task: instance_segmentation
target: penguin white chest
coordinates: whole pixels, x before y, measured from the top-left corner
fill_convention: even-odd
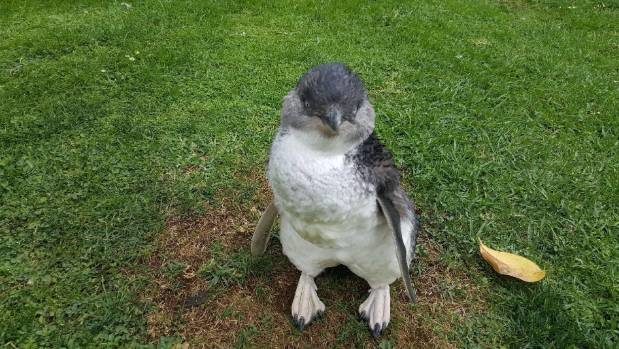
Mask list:
[[[343,247],[353,242],[348,237],[373,229],[377,223],[377,209],[375,196],[368,183],[359,180],[354,167],[342,154],[332,154],[314,150],[292,135],[279,135],[273,145],[269,165],[268,175],[274,194],[276,204],[283,218],[287,219],[297,232],[306,240],[322,247]]]

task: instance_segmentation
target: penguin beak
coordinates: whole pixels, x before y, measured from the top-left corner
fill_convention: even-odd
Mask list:
[[[329,108],[324,119],[323,120],[333,131],[337,133],[342,122],[342,117],[341,113],[338,109],[334,108]]]

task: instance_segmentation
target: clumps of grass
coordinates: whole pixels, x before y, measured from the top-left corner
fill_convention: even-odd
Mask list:
[[[258,330],[255,326],[251,325],[243,329],[239,334],[236,342],[234,347],[237,348],[245,348],[251,345],[251,339],[257,335],[258,334]]]
[[[378,346],[379,349],[392,349],[396,348],[392,341],[388,340],[382,340]]]
[[[172,260],[162,265],[161,272],[163,276],[167,282],[170,288],[174,290],[180,290],[183,286],[183,277],[182,277],[188,266],[188,265],[182,262],[174,260]]]
[[[367,338],[367,326],[361,321],[350,315],[342,328],[335,341],[340,345],[344,346],[347,344],[352,344],[356,347],[362,346],[366,342]]]
[[[230,254],[226,253],[222,244],[215,242],[211,248],[211,259],[204,263],[199,269],[198,274],[209,282],[209,288],[216,287],[227,287],[233,285],[240,285],[246,282],[250,276],[264,276],[268,271],[272,269],[272,261],[269,257],[257,258],[252,257],[249,251],[245,249]]]
[[[175,279],[181,276],[186,268],[188,266],[187,265],[181,262],[175,261],[170,261],[163,266],[162,271],[165,276],[170,279]]]

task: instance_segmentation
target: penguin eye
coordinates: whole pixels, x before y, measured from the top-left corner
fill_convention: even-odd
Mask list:
[[[305,108],[309,109],[310,105],[309,102],[305,101],[307,102],[304,102],[304,106]]]

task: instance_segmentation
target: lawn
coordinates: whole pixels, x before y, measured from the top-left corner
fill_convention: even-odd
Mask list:
[[[8,1],[0,1],[0,343],[8,347],[167,346],[186,342],[196,346],[234,346],[447,347],[615,347],[619,341],[619,20],[619,4],[613,1],[491,1],[329,2],[318,4],[290,1],[256,3],[161,1],[98,2]],[[325,317],[301,333],[292,328],[288,314],[297,276],[275,238],[264,259],[249,258],[249,241],[255,222],[271,197],[264,175],[270,142],[277,129],[281,99],[311,65],[333,61],[345,62],[364,78],[377,113],[377,132],[394,153],[408,191],[420,210],[423,226],[414,277],[418,290],[418,303],[409,305],[399,281],[392,290],[393,323],[382,339],[374,340],[355,312],[368,290],[362,281],[343,268],[331,270],[316,280],[327,309]],[[531,285],[496,275],[478,256],[478,237],[492,247],[530,257],[549,273],[545,280]]]

